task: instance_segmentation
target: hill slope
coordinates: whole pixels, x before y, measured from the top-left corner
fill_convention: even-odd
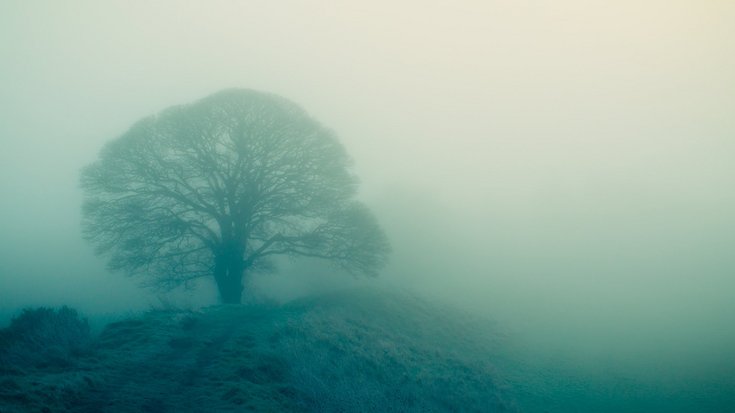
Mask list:
[[[316,412],[427,412],[436,411],[503,412],[516,411],[503,395],[503,389],[487,358],[492,352],[492,340],[482,337],[476,325],[461,315],[407,295],[370,291],[353,291],[297,301],[281,306],[254,305],[209,307],[198,311],[160,311],[108,325],[95,341],[91,350],[60,367],[29,367],[0,374],[0,412],[52,411],[85,412],[266,412],[289,411]]]

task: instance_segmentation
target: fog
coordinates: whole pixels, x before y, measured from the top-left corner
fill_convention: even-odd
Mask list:
[[[735,4],[726,0],[638,1],[466,1],[281,2],[188,1],[184,2],[5,1],[0,7],[0,140],[0,311],[5,319],[21,306],[69,304],[89,313],[118,313],[155,305],[160,299],[123,275],[107,273],[104,262],[81,237],[79,171],[95,159],[104,144],[125,132],[136,120],[176,104],[191,102],[224,88],[243,87],[276,93],[296,102],[339,134],[362,181],[361,198],[371,206],[392,241],[394,254],[380,282],[417,291],[498,320],[533,355],[589,370],[643,377],[662,370],[682,379],[697,377],[708,383],[735,376],[735,254],[735,139]],[[192,294],[186,300],[205,302],[213,296]],[[306,289],[310,278],[301,277],[297,283]]]

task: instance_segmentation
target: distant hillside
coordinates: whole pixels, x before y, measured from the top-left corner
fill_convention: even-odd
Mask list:
[[[46,362],[29,366],[7,366],[0,370],[0,412],[375,412],[515,412],[515,407],[505,398],[501,380],[492,368],[493,341],[489,335],[483,336],[486,327],[457,312],[436,306],[408,295],[362,290],[295,301],[285,305],[214,306],[197,311],[158,311],[108,325],[86,350],[68,356],[61,362]]]

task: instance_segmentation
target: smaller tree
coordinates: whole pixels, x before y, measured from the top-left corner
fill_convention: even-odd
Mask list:
[[[91,341],[90,327],[87,319],[80,316],[75,310],[65,306],[60,308],[26,308],[17,316],[13,318],[9,327],[0,330],[0,376],[6,367],[10,372],[15,369],[38,365],[53,365],[64,366],[71,362],[74,357],[86,350]]]
[[[137,123],[128,132],[105,147],[98,161],[86,168],[81,175],[84,192],[83,225],[86,238],[95,244],[99,253],[109,256],[110,268],[147,277],[155,287],[173,288],[202,277],[214,277],[223,303],[240,303],[245,277],[254,271],[270,268],[275,256],[312,257],[325,259],[351,272],[373,275],[384,265],[389,251],[387,239],[369,210],[355,199],[357,180],[349,170],[350,160],[332,132],[310,117],[298,106],[278,96],[247,90],[232,90],[220,92],[192,104],[173,107]]]

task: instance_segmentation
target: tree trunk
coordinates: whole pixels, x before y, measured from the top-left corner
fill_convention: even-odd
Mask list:
[[[225,304],[240,304],[242,299],[244,266],[243,257],[243,252],[241,248],[225,247],[220,253],[215,256],[215,265],[214,276],[218,289],[221,302]]]

